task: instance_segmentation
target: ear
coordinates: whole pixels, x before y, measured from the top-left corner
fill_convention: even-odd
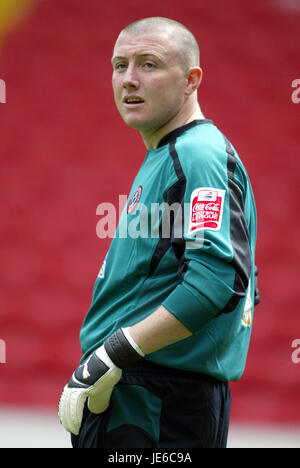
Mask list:
[[[199,87],[201,83],[203,73],[201,68],[199,67],[192,67],[188,72],[187,79],[188,81],[187,86],[185,92],[186,95],[189,96],[195,92]]]

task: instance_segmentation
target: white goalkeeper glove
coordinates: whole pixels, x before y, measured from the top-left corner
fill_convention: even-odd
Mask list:
[[[60,398],[58,412],[59,420],[66,430],[76,435],[78,435],[82,421],[84,406],[87,398],[88,400],[88,407],[91,412],[98,414],[103,412],[108,408],[112,391],[114,387],[120,379],[122,374],[122,369],[129,366],[145,355],[132,338],[127,327],[116,331],[77,368],[72,375],[68,383],[64,388]]]

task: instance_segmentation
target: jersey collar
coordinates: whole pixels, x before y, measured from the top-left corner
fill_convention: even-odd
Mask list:
[[[198,125],[210,123],[213,123],[212,120],[206,119],[197,119],[193,121],[180,127],[179,127],[166,135],[161,139],[157,147],[158,148],[170,143],[170,142],[175,140],[181,135],[188,130]]]

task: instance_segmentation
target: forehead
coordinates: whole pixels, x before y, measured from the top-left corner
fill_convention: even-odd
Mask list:
[[[112,60],[117,57],[127,57],[150,54],[157,55],[160,59],[165,60],[173,58],[176,52],[176,50],[169,36],[164,33],[157,33],[133,35],[126,33],[121,33],[115,44]]]

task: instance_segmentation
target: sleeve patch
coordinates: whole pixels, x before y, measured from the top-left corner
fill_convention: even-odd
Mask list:
[[[191,195],[190,206],[189,227],[188,234],[194,233],[200,230],[206,229],[216,231],[220,230],[221,227],[223,211],[225,195],[225,190],[207,187],[202,187],[194,190]]]

